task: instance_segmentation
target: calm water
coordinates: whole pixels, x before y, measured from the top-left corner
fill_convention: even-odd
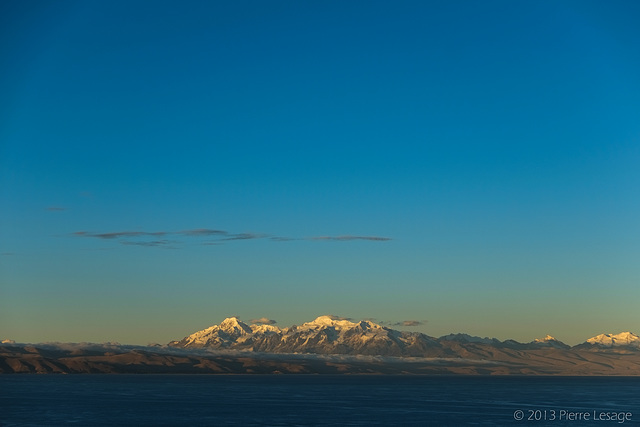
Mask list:
[[[359,376],[234,376],[212,375],[2,375],[0,379],[0,426],[46,426],[67,425],[90,426],[226,426],[267,426],[356,425],[570,425],[618,426],[621,420],[593,420],[594,412],[598,416],[619,418],[621,413],[632,413],[623,417],[624,425],[640,425],[640,378],[475,377]],[[567,420],[569,413],[589,413],[588,421]],[[513,415],[524,416],[524,420],[515,420]]]

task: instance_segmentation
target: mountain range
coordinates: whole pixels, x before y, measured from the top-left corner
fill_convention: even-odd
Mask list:
[[[169,342],[168,346],[178,348],[195,348],[228,349],[254,352],[371,355],[406,357],[458,357],[462,351],[495,349],[527,350],[548,348],[568,349],[572,347],[549,335],[528,343],[522,343],[512,340],[501,341],[494,338],[483,338],[460,333],[447,335],[437,338],[416,332],[399,331],[365,320],[357,322],[331,315],[324,315],[301,325],[282,328],[267,324],[247,324],[235,317],[226,318],[220,325],[215,325],[187,336],[181,340]],[[593,350],[614,349],[620,351],[640,351],[640,336],[629,332],[616,334],[602,334],[591,338],[572,348]]]
[[[19,344],[6,339],[0,343],[0,373],[255,373],[266,374],[289,373],[374,374],[485,375],[640,375],[640,337],[630,332],[598,335],[572,347],[548,335],[527,343],[478,337],[465,334],[450,334],[437,338],[416,332],[398,331],[368,320],[357,321],[326,315],[298,326],[283,328],[268,324],[247,324],[234,317],[165,345],[137,346],[115,344],[65,343]]]

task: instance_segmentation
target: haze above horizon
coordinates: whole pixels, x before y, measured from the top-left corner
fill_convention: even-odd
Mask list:
[[[570,345],[599,334],[640,331],[637,307],[640,294],[640,52],[639,3],[576,1],[523,3],[495,0],[488,2],[234,2],[105,1],[29,2],[7,1],[0,4],[0,303],[0,338],[26,342],[56,341],[168,342],[232,316],[296,325],[323,314],[375,319],[432,336],[460,333],[528,342],[549,334]]]

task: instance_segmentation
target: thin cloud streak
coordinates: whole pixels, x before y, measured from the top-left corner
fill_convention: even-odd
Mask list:
[[[347,321],[353,322],[355,320],[351,317],[347,317],[334,315],[326,315],[327,318],[328,316],[331,320],[342,321],[346,320]]]
[[[169,234],[168,232],[152,232],[130,231],[117,232],[99,233],[91,233],[84,231],[80,231],[78,232],[72,233],[77,236],[86,237],[93,237],[103,239],[116,239],[132,237],[140,237],[151,236],[155,237],[162,236]]]
[[[68,210],[67,208],[58,206],[50,206],[46,208],[47,211],[51,211],[53,212],[60,211],[64,211]]]
[[[241,233],[239,234],[231,235],[228,237],[221,240],[227,241],[238,240],[246,240],[259,239],[269,237],[268,235],[256,233]]]
[[[159,240],[157,241],[121,241],[120,243],[124,245],[140,246],[155,247],[168,247],[168,245],[174,244],[177,242],[165,240]]]
[[[340,241],[365,240],[374,241],[389,241],[393,239],[387,237],[373,236],[361,236],[345,235],[340,236],[322,236],[310,237],[306,240],[317,240]]]
[[[415,320],[392,321],[385,321],[381,320],[377,321],[373,319],[365,319],[370,320],[384,326],[395,327],[414,327],[424,325],[428,322],[427,321]]]
[[[299,240],[314,241],[355,241],[355,240],[383,242],[393,240],[387,237],[346,235],[334,236],[322,236],[301,238],[271,235],[263,233],[246,232],[242,233],[231,233],[225,230],[202,228],[177,231],[132,231],[100,232],[78,231],[71,234],[74,236],[117,241],[123,245],[157,247],[183,243],[177,240],[158,239],[163,237],[174,236],[190,239],[197,239],[206,238],[205,242],[200,240],[200,245],[218,245],[233,241],[265,239],[276,242],[283,242]]]
[[[299,238],[294,238],[277,236],[273,236],[268,238],[270,239],[268,240],[279,242],[285,242],[297,240],[304,240]]]
[[[400,322],[396,325],[399,326],[411,327],[423,325],[424,323],[420,321],[416,320],[407,320]]]
[[[221,230],[208,229],[200,228],[202,229],[197,229],[187,230],[180,232],[177,234],[182,234],[186,236],[205,236],[224,235],[228,235],[228,232]]]
[[[275,320],[264,317],[256,319],[251,319],[250,322],[252,324],[259,324],[272,325],[277,323],[277,321]]]

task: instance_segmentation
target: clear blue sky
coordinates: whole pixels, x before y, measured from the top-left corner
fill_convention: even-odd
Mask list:
[[[0,337],[24,342],[71,341],[168,342],[237,314],[245,320],[267,316],[283,327],[329,314],[388,322],[421,321],[414,330],[437,336],[453,332],[529,341],[548,333],[573,345],[599,333],[640,332],[640,10],[637,1],[577,1],[289,2],[3,1],[0,11]]]

